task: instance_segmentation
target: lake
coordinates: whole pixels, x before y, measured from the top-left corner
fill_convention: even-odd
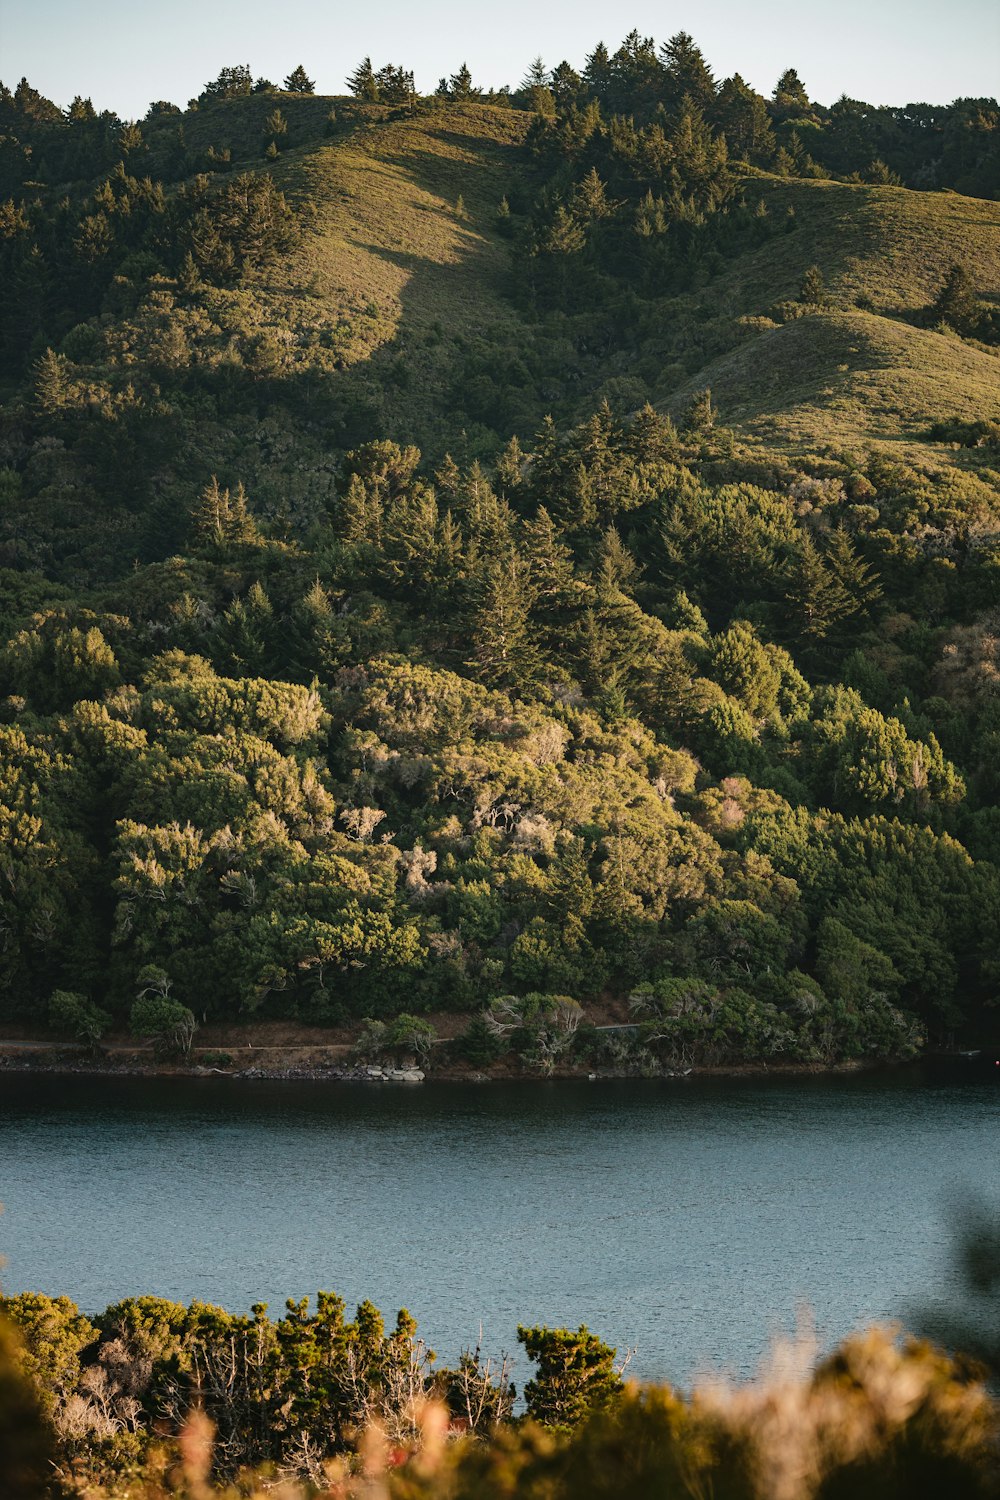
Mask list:
[[[910,1306],[946,1298],[955,1288],[951,1234],[956,1194],[964,1188],[1000,1193],[1000,1089],[992,1079],[943,1078],[908,1069],[885,1073],[811,1078],[396,1085],[0,1074],[0,1251],[6,1259],[2,1288],[65,1293],[90,1313],[126,1295],[150,1292],[185,1302],[196,1297],[240,1311],[263,1299],[278,1313],[287,1297],[335,1289],[353,1305],[369,1296],[389,1318],[406,1304],[431,1346],[449,1361],[482,1333],[485,1350],[515,1350],[517,1323],[586,1324],[612,1344],[636,1349],[632,1373],[686,1384],[705,1367],[750,1375],[776,1332],[792,1330],[799,1307],[809,1305],[824,1345],[866,1320],[897,1318]]]

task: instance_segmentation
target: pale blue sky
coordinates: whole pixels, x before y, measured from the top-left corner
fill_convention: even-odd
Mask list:
[[[767,95],[785,66],[796,66],[812,97],[827,104],[843,93],[875,103],[948,102],[959,96],[995,96],[1000,90],[1000,7],[995,0],[763,0],[716,0],[715,5],[650,3],[635,0],[624,10],[591,0],[505,0],[488,6],[449,0],[384,0],[377,4],[344,4],[342,0],[180,0],[146,7],[141,0],[0,0],[0,77],[11,87],[22,76],[63,107],[78,92],[125,117],[140,117],[154,98],[183,105],[226,65],[243,64],[278,83],[300,61],[323,93],[345,93],[345,78],[364,54],[414,69],[418,89],[426,93],[466,59],[478,84],[515,86],[533,58],[540,54],[550,68],[564,57],[577,67],[599,39],[613,50],[632,27],[660,42],[679,30],[691,31],[719,79],[737,70]]]

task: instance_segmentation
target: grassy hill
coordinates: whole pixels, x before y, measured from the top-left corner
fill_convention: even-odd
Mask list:
[[[795,232],[776,235],[740,255],[694,294],[648,300],[643,321],[647,342],[632,354],[617,353],[589,368],[574,328],[558,317],[532,320],[512,302],[510,244],[497,229],[496,206],[526,165],[523,147],[529,116],[484,105],[448,105],[431,114],[389,119],[385,110],[356,108],[337,140],[295,148],[278,164],[277,177],[312,216],[300,246],[262,295],[272,319],[315,348],[314,357],[337,383],[345,404],[400,439],[461,444],[467,416],[450,432],[450,391],[469,351],[503,365],[516,358],[528,377],[513,415],[527,426],[553,408],[580,415],[609,392],[626,405],[646,397],[676,407],[708,382],[717,394],[723,420],[750,436],[795,451],[818,444],[901,443],[911,450],[930,420],[952,413],[969,419],[1000,414],[1000,369],[993,355],[959,339],[916,327],[911,320],[932,300],[951,264],[965,262],[985,298],[1000,299],[1000,214],[996,204],[955,194],[747,175],[741,187],[750,204],[762,200],[774,220],[794,216]],[[832,310],[780,327],[769,314],[795,296],[806,267],[819,264],[829,290]]]
[[[479,102],[427,101],[412,112],[338,98],[251,96],[156,118],[149,129],[147,164],[155,173],[182,141],[187,164],[210,169],[213,192],[247,172],[269,170],[298,211],[299,233],[283,257],[234,284],[204,284],[191,299],[169,275],[114,283],[90,329],[66,342],[78,417],[100,408],[112,427],[137,377],[152,410],[165,392],[162,462],[115,520],[118,560],[166,555],[182,545],[191,499],[211,475],[246,484],[260,519],[301,537],[332,507],[340,454],[375,437],[417,444],[432,463],[449,451],[460,463],[491,458],[513,432],[528,444],[547,413],[564,426],[583,419],[606,398],[623,414],[650,402],[677,415],[706,384],[737,441],[787,456],[884,446],[931,466],[982,462],[982,456],[926,443],[923,433],[934,420],[1000,416],[1000,362],[987,348],[918,325],[952,263],[967,263],[982,297],[1000,299],[1000,211],[995,203],[943,193],[779,177],[747,169],[738,188],[750,210],[763,202],[769,229],[744,235],[683,294],[606,277],[564,312],[524,295],[527,259],[516,252],[527,218],[499,219],[502,198],[527,211],[544,173],[525,145],[532,116]],[[20,564],[44,566],[67,551],[100,572],[108,549],[102,509],[115,492],[121,464],[115,455],[96,475],[89,467],[87,422],[77,429],[84,464],[60,479],[42,475],[10,551]],[[792,320],[803,273],[818,264],[830,295],[825,311]],[[269,122],[278,107],[287,124],[278,156],[268,155]]]

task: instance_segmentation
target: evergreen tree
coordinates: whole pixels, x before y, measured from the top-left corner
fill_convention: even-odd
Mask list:
[[[800,632],[807,644],[814,647],[825,640],[839,623],[854,612],[854,605],[841,583],[827,567],[809,532],[804,530],[800,536],[796,555],[790,566],[785,598],[796,630]]]
[[[757,164],[769,161],[777,147],[766,102],[763,97],[747,85],[738,73],[725,80],[719,91],[712,114],[725,137],[730,155]]]
[[[825,288],[824,280],[821,269],[816,265],[811,265],[804,273],[799,292],[798,300],[806,306],[817,307],[825,306],[829,300]]]
[[[36,408],[44,415],[55,415],[66,407],[68,396],[68,360],[48,347],[36,362],[34,368],[34,387]]]
[[[611,84],[612,72],[610,55],[604,43],[600,42],[585,60],[583,79],[593,93],[602,101],[606,98]]]
[[[614,207],[607,197],[606,187],[594,166],[589,171],[575,187],[573,197],[573,214],[581,223],[589,224],[610,218],[614,211]]]
[[[882,587],[874,570],[859,554],[847,531],[842,527],[836,527],[829,536],[824,554],[824,563],[845,597],[845,609],[850,605],[849,616],[866,617],[882,594]]]
[[[773,97],[776,104],[785,108],[791,106],[796,107],[800,110],[808,110],[810,106],[810,101],[803,84],[795,68],[788,68],[781,74],[775,87]]]
[[[714,428],[716,415],[712,400],[711,389],[707,387],[693,397],[681,420],[680,431],[687,436],[696,437],[706,434]]]
[[[928,321],[932,326],[942,322],[961,334],[970,334],[974,329],[979,318],[980,308],[973,281],[968,269],[960,264],[955,264],[949,269],[942,286],[927,312]]]
[[[481,90],[473,86],[471,72],[464,61],[458,71],[449,77],[448,84],[449,96],[457,100],[467,100],[479,95]]]
[[[217,477],[213,474],[192,511],[192,530],[197,540],[211,547],[256,543],[259,539],[259,533],[247,505],[247,497],[241,481],[234,496],[220,486]]]
[[[702,53],[688,33],[680,31],[661,47],[660,55],[665,77],[664,101],[668,109],[677,109],[686,95],[700,109],[708,111],[716,98],[716,84]]]
[[[300,63],[284,80],[283,87],[285,91],[300,94],[313,94],[315,90],[315,81],[308,78],[304,68]]]
[[[249,96],[252,90],[253,79],[249,65],[238,65],[222,68],[216,79],[206,85],[201,96],[202,100],[225,99]]]
[[[519,1326],[516,1335],[537,1368],[535,1376],[525,1387],[528,1415],[536,1421],[555,1426],[571,1426],[590,1413],[611,1405],[619,1398],[623,1390],[620,1370],[615,1366],[615,1349],[604,1344],[584,1326],[575,1331],[542,1327],[530,1328]]]
[[[365,57],[352,74],[347,79],[348,88],[358,98],[364,101],[373,101],[378,99],[378,90],[370,57]]]
[[[529,619],[534,593],[529,569],[517,551],[512,549],[504,556],[487,558],[476,585],[472,627],[473,655],[469,663],[488,686],[524,688],[533,676],[538,662],[538,654]]]

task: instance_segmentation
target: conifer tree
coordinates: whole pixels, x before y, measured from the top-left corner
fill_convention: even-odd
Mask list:
[[[48,347],[42,356],[36,361],[34,369],[34,381],[35,403],[39,412],[48,415],[55,415],[66,406],[68,393],[68,360]]]
[[[796,554],[790,566],[785,598],[796,626],[808,645],[815,646],[826,639],[837,624],[853,611],[852,602],[840,582],[827,567],[809,532],[802,531]]]
[[[851,616],[867,616],[873,606],[881,596],[882,588],[874,569],[862,558],[847,531],[842,527],[837,527],[830,535],[824,553],[824,564],[842,591]]]
[[[712,401],[711,389],[707,387],[695,395],[681,419],[681,432],[688,436],[697,437],[709,432],[714,427],[716,414]]]
[[[480,575],[475,592],[475,607],[472,626],[473,656],[469,664],[488,686],[524,687],[534,674],[539,658],[529,618],[534,592],[528,568],[516,550],[511,549],[505,556],[487,559]]]
[[[954,264],[949,270],[941,288],[928,310],[928,321],[933,325],[942,322],[960,333],[967,334],[973,330],[979,315],[979,305],[971,275],[964,265]]]
[[[804,305],[814,307],[822,307],[828,302],[828,298],[821,269],[815,264],[806,269],[800,287],[798,300]]]
[[[584,81],[600,101],[605,98],[611,81],[612,74],[610,54],[604,43],[600,42],[586,59],[583,74]]]
[[[722,84],[713,109],[712,115],[724,135],[731,156],[757,163],[769,161],[775,151],[776,143],[766,102],[763,97],[747,85],[738,72]]]
[[[660,56],[665,76],[665,102],[668,109],[677,109],[686,95],[699,109],[708,110],[716,97],[716,86],[711,72],[701,51],[687,32],[680,31],[661,47]]]
[[[457,100],[467,100],[479,94],[481,90],[473,86],[472,75],[466,63],[464,61],[457,72],[449,77],[448,82],[449,96]]]
[[[308,78],[304,68],[300,63],[284,80],[283,87],[285,91],[300,94],[313,94],[315,90],[315,81]]]
[[[523,488],[525,481],[525,469],[527,458],[515,433],[509,441],[498,457],[495,468],[495,475],[499,491],[502,495],[511,496]]]
[[[792,105],[805,109],[810,109],[810,100],[803,84],[795,68],[787,68],[780,76],[775,87],[773,98],[775,103],[786,107]]]
[[[360,100],[371,102],[378,99],[378,89],[372,65],[371,58],[366,56],[347,80],[348,89]]]

